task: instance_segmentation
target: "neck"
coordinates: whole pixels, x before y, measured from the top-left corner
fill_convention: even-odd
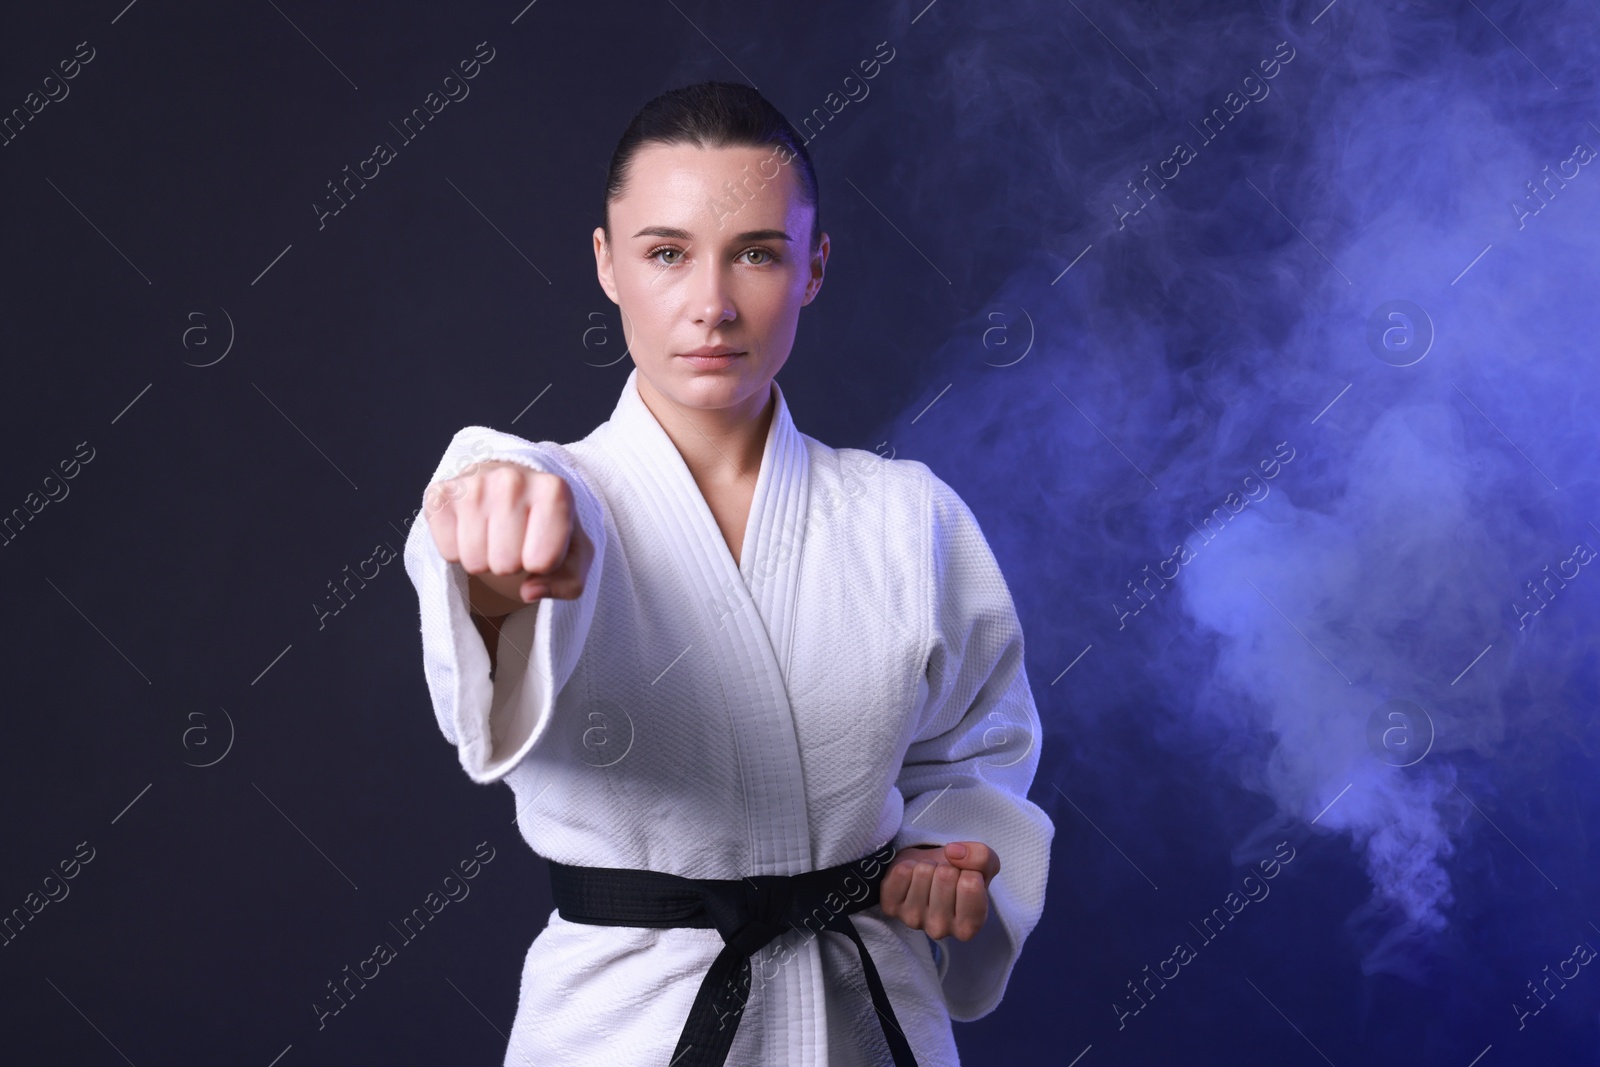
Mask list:
[[[748,479],[753,482],[758,475],[766,440],[776,409],[775,389],[771,386],[728,408],[704,409],[685,407],[659,391],[642,374],[636,379],[640,397],[674,445],[698,484],[726,484]]]

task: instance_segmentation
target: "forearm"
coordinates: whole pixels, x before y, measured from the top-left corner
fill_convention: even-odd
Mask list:
[[[493,591],[481,587],[471,590],[471,617],[488,653],[491,677],[496,694],[491,701],[489,724],[491,742],[490,759],[498,760],[517,750],[527,739],[534,725],[531,707],[524,698],[510,696],[502,690],[508,685],[515,685],[520,672],[515,669],[515,664],[508,666],[509,678],[499,680],[497,656],[502,630],[513,616],[525,609],[537,612],[538,601],[526,604],[495,595]],[[529,654],[512,641],[512,648],[523,655]],[[526,643],[526,634],[521,640]]]
[[[468,575],[469,599],[472,619],[488,652],[492,675],[496,668],[499,631],[505,620],[513,612],[528,605],[516,598],[515,594],[522,579],[517,576],[502,576],[490,574],[485,576]]]

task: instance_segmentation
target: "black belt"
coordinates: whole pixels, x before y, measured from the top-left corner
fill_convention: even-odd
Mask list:
[[[805,922],[844,934],[856,945],[871,997],[896,1067],[916,1067],[916,1060],[896,1019],[874,963],[849,916],[879,903],[879,885],[896,853],[891,842],[860,861],[790,876],[760,875],[737,879],[694,879],[648,870],[574,866],[548,861],[553,895],[561,918],[571,922],[611,926],[716,928],[726,942],[702,981],[671,1061],[671,1067],[719,1067],[725,1062],[749,994],[752,955],[790,929],[800,929]]]

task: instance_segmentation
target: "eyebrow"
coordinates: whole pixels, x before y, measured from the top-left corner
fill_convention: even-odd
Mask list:
[[[793,241],[791,237],[782,229],[761,229],[747,231],[734,235],[733,240],[737,242],[767,240]],[[688,231],[678,228],[659,226],[652,226],[640,230],[632,236],[653,236],[684,241],[692,240],[692,236]]]

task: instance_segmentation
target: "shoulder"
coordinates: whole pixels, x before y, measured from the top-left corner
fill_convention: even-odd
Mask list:
[[[930,575],[943,575],[951,558],[981,558],[990,567],[996,566],[991,548],[974,512],[956,490],[922,461],[853,448],[834,448],[806,438],[811,458],[810,513],[813,519],[864,519],[881,525],[884,537],[917,544]]]
[[[886,521],[910,521],[930,531],[960,527],[965,531],[978,531],[977,518],[957,491],[922,461],[850,447],[834,448],[804,434],[812,472],[812,511],[831,512],[846,504],[868,500],[884,508]]]
[[[864,508],[876,513],[891,527],[910,521],[920,524],[926,517],[931,471],[921,462],[851,447],[835,448],[802,434],[807,447],[810,467],[810,510],[813,515],[827,517],[843,511],[858,513]]]
[[[901,461],[914,469],[914,476],[922,491],[922,510],[927,552],[934,576],[941,583],[959,574],[964,581],[976,580],[1004,585],[998,561],[975,513],[955,489],[921,461]]]

